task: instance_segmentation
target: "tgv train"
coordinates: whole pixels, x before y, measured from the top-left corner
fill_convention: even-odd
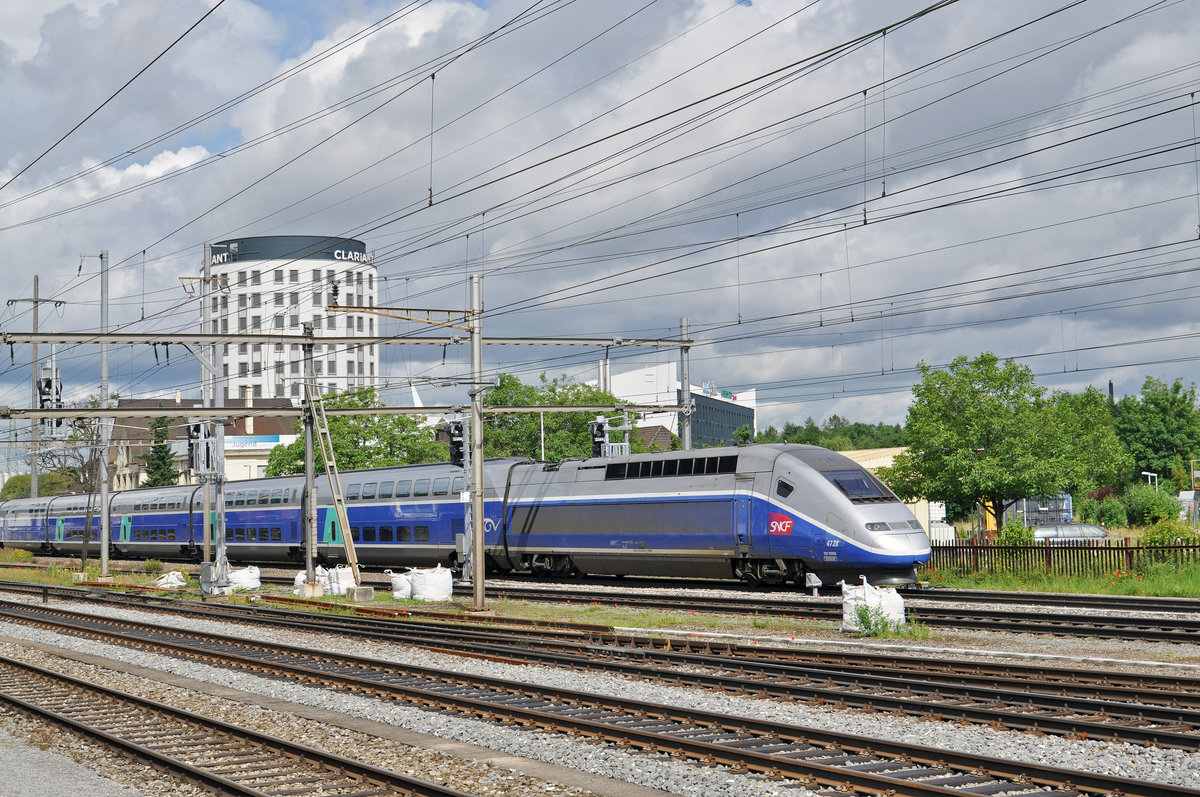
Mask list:
[[[488,570],[564,575],[590,574],[735,577],[754,583],[828,584],[865,575],[873,584],[908,583],[931,552],[929,539],[913,515],[880,480],[845,456],[814,446],[754,445],[546,463],[523,459],[489,459],[483,466],[485,548]],[[461,467],[442,463],[345,472],[340,477],[354,549],[361,565],[372,566],[459,566],[465,525],[465,473]],[[303,477],[288,476],[227,483],[224,497],[227,555],[232,562],[302,562],[302,518],[306,497]],[[203,495],[198,485],[120,491],[110,496],[110,555],[115,557],[198,558],[203,548]],[[0,501],[0,543],[37,552],[73,555],[82,552],[88,495]],[[343,537],[324,477],[317,478],[317,538],[315,557],[328,564],[345,560]],[[90,537],[99,540],[98,510]]]

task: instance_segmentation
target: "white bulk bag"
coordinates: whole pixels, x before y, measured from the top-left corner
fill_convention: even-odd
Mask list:
[[[870,611],[879,613],[893,627],[900,627],[906,623],[903,599],[894,588],[887,587],[877,588],[869,584],[864,575],[861,586],[851,586],[841,581],[843,601],[843,619],[839,631],[863,631],[858,614],[860,606],[865,606]]]
[[[356,584],[352,568],[346,565],[339,565],[332,570],[327,571],[327,578],[325,584],[325,592],[329,595],[346,595],[348,587],[354,587]]]
[[[389,576],[393,598],[397,600],[408,600],[412,594],[412,585],[408,575],[404,573],[394,573],[390,570],[384,570],[385,574]]]
[[[432,569],[413,569],[408,573],[412,586],[412,599],[430,602],[450,600],[453,590],[452,571],[439,565]]]
[[[152,586],[163,589],[178,589],[187,586],[187,579],[181,571],[173,570],[161,575],[152,582]]]
[[[259,590],[261,586],[259,567],[251,565],[243,569],[230,571],[228,577],[231,588],[236,591],[243,590]]]

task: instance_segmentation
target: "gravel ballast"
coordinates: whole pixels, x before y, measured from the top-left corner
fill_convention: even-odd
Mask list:
[[[584,674],[537,666],[519,666],[452,656],[390,644],[360,641],[350,643],[330,636],[236,626],[246,638],[280,642],[410,664],[687,707],[958,751],[1182,786],[1191,788],[1200,774],[1200,754],[1122,744],[1070,740],[897,716],[862,713],[725,695],[697,689],[652,684],[600,674]],[[667,757],[627,753],[614,747],[527,731],[410,708],[399,704],[344,694],[33,629],[18,624],[0,623],[0,635],[61,647],[277,699],[333,711],[619,779],[649,788],[682,795],[797,795],[805,793],[762,778],[691,765]],[[556,784],[515,784],[517,791],[501,791],[496,772],[480,772],[475,768],[446,775],[455,786],[469,792],[495,794],[584,794]],[[183,702],[184,706],[206,713],[232,710],[231,720],[243,725],[248,715],[265,726],[259,729],[288,738],[297,731],[297,719],[265,711],[254,712],[239,704],[233,709]],[[215,633],[231,633],[230,624],[93,606],[83,610],[106,616],[127,617]],[[183,692],[170,699],[171,689],[123,674],[89,668],[88,677],[139,694],[138,687],[160,693],[146,695],[170,703],[203,699]],[[10,643],[0,647],[5,655],[30,660],[45,656]],[[85,666],[60,660],[54,670]],[[306,734],[300,741],[325,747]],[[386,758],[388,750],[371,751]],[[1000,641],[992,639],[993,654]]]

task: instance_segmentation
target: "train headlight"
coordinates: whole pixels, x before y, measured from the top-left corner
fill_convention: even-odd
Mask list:
[[[915,530],[923,530],[923,528],[919,521],[914,519],[909,521],[908,522],[909,527]]]
[[[885,522],[869,522],[865,524],[867,530],[872,531],[886,531],[890,529],[889,523]]]

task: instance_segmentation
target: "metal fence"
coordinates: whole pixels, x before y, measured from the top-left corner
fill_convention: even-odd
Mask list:
[[[1004,545],[968,540],[962,540],[932,545],[932,553],[926,568],[964,575],[977,572],[1033,572],[1066,575],[1097,575],[1122,570],[1128,571],[1158,563],[1168,563],[1178,567],[1200,562],[1200,545],[1150,546],[1137,545],[1124,538],[1116,539],[1048,544],[1039,542],[1028,545]]]

